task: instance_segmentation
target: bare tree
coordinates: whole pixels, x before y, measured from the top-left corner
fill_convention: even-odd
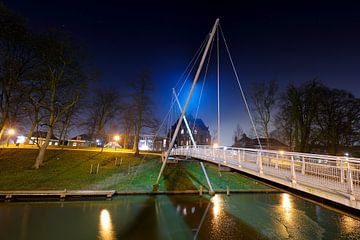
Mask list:
[[[268,147],[270,147],[269,139],[270,137],[270,124],[273,117],[273,112],[276,106],[277,97],[278,83],[274,80],[267,82],[258,82],[253,84],[250,91],[250,95],[255,113],[256,113],[255,118],[258,125],[263,135],[267,140]]]
[[[234,141],[236,144],[237,140],[241,139],[244,133],[244,132],[239,123],[236,125],[236,129],[234,131]]]
[[[92,99],[89,104],[87,112],[87,116],[86,120],[84,124],[89,130],[89,135],[93,138],[101,139],[103,143],[106,139],[106,126],[117,117],[120,113],[121,106],[120,101],[120,96],[117,90],[115,90],[112,88],[99,88],[95,90],[94,95],[91,95]]]
[[[129,139],[131,134],[134,130],[134,123],[135,119],[134,112],[129,104],[123,111],[122,124],[124,135],[124,145],[123,147],[127,149],[128,147],[129,149]]]
[[[31,72],[35,64],[35,53],[32,40],[32,34],[26,25],[24,20],[20,17],[8,10],[4,5],[0,4],[0,85],[0,140],[5,130],[6,125],[14,125],[16,120],[21,112],[21,108],[24,98],[23,85]]]
[[[37,169],[43,164],[44,156],[54,130],[55,125],[62,116],[65,113],[75,106],[78,101],[81,92],[84,87],[86,77],[81,66],[78,51],[77,52],[78,46],[75,46],[74,42],[68,34],[56,31],[51,31],[41,36],[38,42],[38,48],[41,59],[41,69],[39,77],[37,80],[39,85],[44,92],[45,98],[41,101],[36,103],[46,112],[46,121],[47,133],[44,144],[41,145],[33,167]]]
[[[317,93],[322,95],[317,115],[317,126],[319,129],[319,134],[318,139],[320,144],[322,144],[329,154],[338,154],[340,146],[351,147],[359,138],[357,126],[360,121],[360,99],[355,98],[352,94],[343,90],[324,88],[323,91]]]
[[[139,155],[139,149],[138,145],[139,143],[141,130],[144,128],[148,128],[152,129],[156,128],[157,122],[153,116],[151,95],[153,90],[150,74],[148,71],[143,71],[135,81],[130,84],[131,91],[130,98],[130,105],[134,113],[134,120],[135,118],[134,127],[134,143],[133,148],[135,155]]]
[[[315,131],[316,118],[318,113],[319,107],[321,100],[321,93],[324,87],[317,79],[314,79],[305,83],[299,87],[292,85],[289,86],[282,98],[281,103],[281,109],[279,115],[278,122],[282,124],[283,130],[291,134],[291,142],[293,142],[295,152],[296,151],[307,152],[311,151],[314,142],[316,142],[317,134]]]

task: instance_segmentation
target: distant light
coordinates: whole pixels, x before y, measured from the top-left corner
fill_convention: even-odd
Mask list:
[[[280,155],[284,155],[285,152],[282,150],[280,150],[279,153]]]
[[[344,156],[348,157],[350,155],[348,154],[350,153],[346,152],[345,151]]]
[[[26,137],[22,135],[18,136],[17,135],[16,143],[19,144],[24,144],[26,140]]]
[[[215,218],[216,219],[219,215],[221,211],[222,201],[222,199],[220,195],[216,194],[215,196],[211,198],[211,202],[213,203],[213,209],[212,207],[213,214]]]
[[[8,135],[12,136],[13,135],[15,134],[15,130],[11,128],[11,129],[8,130]]]
[[[96,143],[100,143],[100,140],[98,139],[96,139]]]
[[[119,141],[120,140],[120,136],[118,135],[116,135],[113,137],[114,141]]]
[[[218,148],[219,147],[217,143],[214,143],[213,146],[213,148]]]
[[[110,213],[109,212],[107,209],[102,209],[100,213],[99,230],[99,239],[110,240],[116,239],[115,233],[113,230],[113,226]]]

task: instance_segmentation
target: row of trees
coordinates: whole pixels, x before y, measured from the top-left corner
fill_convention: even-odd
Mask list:
[[[87,67],[83,52],[80,47],[70,34],[62,31],[52,30],[40,33],[36,33],[30,29],[23,18],[10,11],[4,5],[0,5],[0,140],[4,137],[5,130],[14,127],[28,131],[27,144],[34,131],[43,130],[47,132],[44,144],[39,145],[39,151],[33,168],[38,169],[43,163],[45,152],[55,131],[57,132],[61,143],[74,125],[88,130],[91,137],[104,139],[106,134],[109,129],[108,124],[112,122],[121,123],[128,137],[132,131],[135,135],[134,148],[138,154],[137,144],[141,129],[145,126],[154,126],[155,122],[152,117],[150,93],[152,89],[149,72],[145,71],[130,85],[128,91],[121,97],[116,90],[104,88],[98,88],[92,91],[88,91],[88,84],[92,78]]]
[[[257,127],[262,136],[268,138],[273,137],[278,139],[289,145],[292,150],[303,152],[310,152],[323,150],[330,154],[339,154],[342,148],[349,148],[359,143],[360,135],[360,99],[356,97],[348,91],[336,89],[332,89],[326,86],[317,79],[313,79],[298,86],[290,84],[283,93],[279,93],[277,82],[273,80],[268,82],[256,83],[251,87],[250,96],[255,116]]]

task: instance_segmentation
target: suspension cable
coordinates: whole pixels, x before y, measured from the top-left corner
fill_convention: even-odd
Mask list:
[[[236,78],[240,91],[245,104],[246,108],[247,111],[253,128],[259,145],[259,146],[262,151],[262,146],[253,120],[248,104],[242,87],[238,76],[237,71],[234,64],[232,57],[230,52],[220,24],[219,23],[219,28],[221,32],[222,37],[227,51],[231,64]]]
[[[220,63],[219,54],[219,27],[217,30],[217,97],[218,117],[217,121],[218,133],[218,143],[217,143],[220,147],[221,143],[221,138],[220,121],[220,74],[219,76],[220,70],[220,66],[219,61]]]
[[[188,70],[191,64],[191,62],[192,64],[195,58],[196,58],[195,62],[197,61],[199,53],[201,52],[205,45],[207,38],[207,36],[203,41],[200,46],[197,50],[196,53],[195,53],[190,61],[184,71],[179,78],[174,87],[176,90],[176,88],[180,81]]]
[[[208,36],[207,35],[188,64],[186,68],[179,78],[174,88],[176,88],[180,81],[184,76],[184,75],[188,72],[188,74],[186,76],[178,93],[178,95],[179,95],[192,71],[196,63],[197,62],[202,51],[205,46],[206,41],[208,38]],[[171,120],[172,120],[171,116],[168,115],[172,113],[172,110],[175,103],[175,100],[172,96],[172,98],[169,110],[163,119],[161,124],[159,128],[157,130],[154,136],[156,138],[159,134],[167,118],[170,123],[171,124]],[[191,68],[189,72],[188,70],[191,64]],[[171,125],[170,126],[171,129]]]
[[[208,71],[209,65],[211,58],[213,46],[214,38],[213,40],[210,48],[209,55],[207,61],[207,63],[204,74],[203,78],[203,82],[202,87],[201,89],[199,98],[196,111],[193,125],[192,130],[193,133],[195,128],[196,122],[196,121],[198,114],[200,104],[202,97],[202,95],[204,87],[205,84]]]

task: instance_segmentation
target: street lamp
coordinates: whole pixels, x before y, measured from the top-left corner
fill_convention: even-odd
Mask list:
[[[114,141],[118,142],[120,140],[120,136],[118,135],[116,135],[113,137]]]
[[[116,143],[117,145],[120,139],[120,136],[119,135],[115,135],[113,138]],[[115,151],[117,147],[117,146],[116,144],[115,147]]]
[[[15,134],[15,130],[12,128],[11,127],[8,131],[8,134],[9,136],[13,136]]]
[[[16,132],[15,129],[11,128],[7,131],[8,136],[6,140],[6,145],[8,148],[9,144],[10,137],[12,137],[15,133]]]

